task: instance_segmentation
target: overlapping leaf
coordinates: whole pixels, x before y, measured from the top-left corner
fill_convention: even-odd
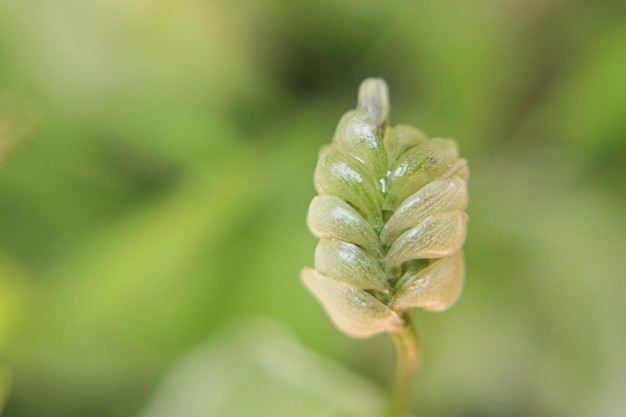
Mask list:
[[[303,282],[318,299],[339,329],[354,337],[366,337],[385,331],[394,332],[402,326],[402,314],[408,309],[417,307],[432,311],[441,311],[450,307],[459,297],[464,282],[464,263],[461,249],[466,237],[467,180],[469,175],[467,162],[459,157],[456,142],[445,139],[428,139],[422,132],[408,125],[389,126],[389,103],[386,83],[379,79],[368,79],[361,84],[357,109],[349,112],[341,119],[331,145],[322,149],[314,177],[315,187],[319,195],[311,202],[307,222],[313,234],[320,239],[315,256],[315,269],[305,268],[302,273]]]

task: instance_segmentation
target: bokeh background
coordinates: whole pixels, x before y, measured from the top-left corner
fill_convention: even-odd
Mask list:
[[[315,243],[303,220],[313,194],[312,176],[319,148],[330,140],[341,114],[355,106],[358,84],[368,76],[384,76],[390,87],[393,123],[413,123],[430,135],[456,138],[471,168],[466,288],[457,306],[443,314],[414,313],[425,356],[410,407],[419,416],[517,416],[622,416],[626,407],[626,10],[622,1],[509,0],[460,0],[419,2],[243,0],[229,2],[192,0],[5,0],[0,2],[0,399],[5,417],[240,416],[328,416],[375,415],[393,374],[394,351],[387,336],[355,341],[338,332],[299,281],[299,268],[312,264]]]

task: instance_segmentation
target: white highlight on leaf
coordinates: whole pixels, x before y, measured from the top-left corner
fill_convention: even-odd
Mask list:
[[[384,292],[389,290],[384,272],[376,260],[364,250],[354,244],[332,239],[321,239],[317,246],[315,254],[315,268],[321,273],[331,277],[348,283],[360,289],[372,289]]]
[[[372,254],[382,256],[382,250],[379,240],[371,226],[367,222],[355,209],[339,197],[328,195],[319,195],[312,200],[308,211],[307,222],[309,228],[314,235],[319,238],[332,238],[356,244]]]
[[[388,268],[398,267],[404,262],[415,259],[432,259],[451,255],[460,249],[466,237],[466,227],[467,215],[463,212],[459,210],[451,212],[434,215],[403,234],[396,240],[387,253],[386,262]]]
[[[401,204],[388,221],[381,232],[380,239],[384,245],[391,245],[397,238],[402,233],[408,229],[419,224],[431,215],[457,210],[464,210],[467,204],[467,188],[465,182],[460,178],[456,176],[449,179],[438,179],[433,181],[405,200]]]

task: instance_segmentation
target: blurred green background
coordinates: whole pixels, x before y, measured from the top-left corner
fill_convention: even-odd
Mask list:
[[[626,407],[626,12],[623,1],[505,0],[466,0],[417,2],[242,0],[229,2],[190,0],[5,0],[0,2],[0,397],[5,417],[90,416],[308,416],[359,415],[375,409],[393,374],[394,352],[388,336],[353,341],[337,331],[299,280],[299,268],[312,264],[315,243],[303,220],[313,194],[312,176],[319,148],[330,140],[341,114],[355,106],[358,84],[368,76],[384,76],[390,87],[393,123],[415,124],[431,136],[455,137],[471,167],[466,287],[459,303],[446,314],[414,313],[425,356],[414,391],[412,410],[421,416],[595,416],[622,416]],[[206,352],[208,372],[182,372],[194,352]],[[272,324],[237,324],[259,315],[291,330],[275,332]],[[204,402],[193,415],[175,402]],[[299,340],[299,353],[289,353],[294,340]],[[283,337],[291,341],[277,348],[272,344]]]

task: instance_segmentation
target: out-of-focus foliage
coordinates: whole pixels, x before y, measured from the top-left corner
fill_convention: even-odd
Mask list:
[[[0,414],[4,408],[6,401],[10,391],[10,376],[7,370],[0,368]]]
[[[167,417],[177,415],[192,417],[224,415],[243,417],[249,416],[266,417],[316,416],[341,417],[375,417],[381,415],[385,403],[384,396],[380,389],[368,381],[324,359],[305,350],[292,340],[291,336],[273,322],[265,320],[254,320],[236,324],[224,334],[219,334],[216,341],[202,346],[190,355],[169,374],[141,417]]]
[[[624,213],[626,202],[626,10],[619,1],[430,0],[421,2],[239,0],[233,1],[7,0],[0,2],[0,248],[0,365],[12,378],[4,417],[140,416],[170,368],[238,316],[263,314],[285,322],[308,348],[338,360],[381,386],[388,385],[394,352],[386,337],[354,342],[338,332],[298,280],[299,268],[311,263],[315,242],[303,222],[314,191],[312,177],[319,148],[331,139],[337,119],[353,105],[358,84],[369,75],[386,78],[393,98],[392,122],[417,125],[431,136],[454,137],[471,166],[466,288],[458,304],[444,316],[415,313],[424,357],[411,407],[422,416],[614,416],[623,412],[626,387],[626,303]]]

